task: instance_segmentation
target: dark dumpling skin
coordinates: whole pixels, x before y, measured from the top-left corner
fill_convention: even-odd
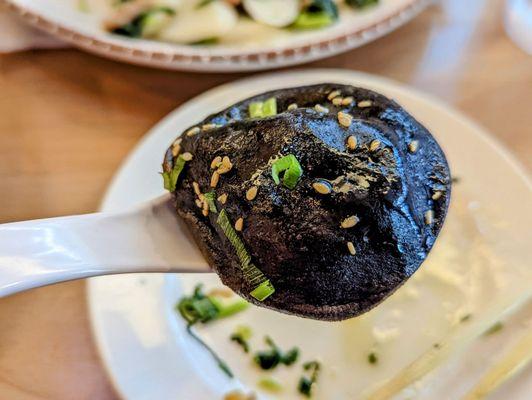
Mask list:
[[[432,135],[397,103],[373,91],[339,84],[321,84],[269,92],[245,100],[207,118],[191,128],[186,129],[181,142],[169,148],[162,168],[168,172],[175,163],[175,153],[190,153],[193,158],[185,164],[173,193],[177,212],[186,222],[206,258],[223,283],[254,304],[303,317],[325,320],[340,320],[354,317],[371,309],[392,293],[414,273],[426,258],[443,224],[449,204],[451,189],[450,173],[444,154]],[[253,289],[243,275],[241,260],[217,221],[222,208],[233,225],[242,217],[242,231],[235,231],[245,246],[252,262],[270,281],[276,291],[262,302],[249,295]],[[275,183],[272,177],[272,164],[277,158],[293,154],[302,168],[302,176],[294,189]],[[248,109],[251,102],[264,101],[272,97],[277,101],[277,115],[261,118],[249,118]],[[219,176],[216,186],[211,188],[213,170],[210,165],[217,156],[229,158],[233,168]],[[206,212],[198,192],[202,194],[215,191],[215,205],[218,212]],[[338,111],[352,116],[349,127],[339,123]],[[249,201],[245,195],[252,186],[257,188],[256,197]],[[319,193],[315,183],[323,183],[330,193]]]

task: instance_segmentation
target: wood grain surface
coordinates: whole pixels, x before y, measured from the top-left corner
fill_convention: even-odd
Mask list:
[[[74,50],[33,51],[0,56],[0,222],[82,213],[96,210],[107,185],[123,159],[148,129],[178,105],[214,86],[237,79],[245,74],[201,74],[161,71],[121,64]],[[412,22],[384,38],[351,52],[305,66],[343,68],[368,72],[400,81],[442,98],[484,126],[518,157],[529,171],[532,166],[532,59],[516,47],[505,34],[502,22],[503,0],[447,0],[429,8]],[[0,300],[0,399],[19,400],[106,400],[118,398],[107,379],[92,339],[86,308],[84,281],[78,281],[39,289]]]

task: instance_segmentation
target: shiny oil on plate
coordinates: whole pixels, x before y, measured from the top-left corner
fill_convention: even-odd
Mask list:
[[[264,348],[263,337],[270,334],[283,349],[296,345],[301,349],[301,361],[320,359],[324,366],[315,398],[340,400],[374,398],[421,399],[462,398],[506,350],[530,329],[530,306],[531,278],[526,243],[532,224],[530,183],[509,155],[477,126],[436,100],[387,80],[364,74],[339,70],[312,70],[258,76],[215,88],[181,106],[152,129],[127,160],[115,178],[103,203],[103,210],[123,209],[161,194],[164,190],[158,173],[163,152],[178,134],[210,113],[264,90],[324,82],[351,84],[376,90],[398,101],[433,133],[448,156],[452,172],[459,180],[454,186],[451,207],[442,234],[425,264],[406,284],[377,308],[358,318],[339,323],[320,322],[293,317],[254,307],[234,317],[198,328],[198,332],[228,363],[237,377],[231,381],[220,371],[210,356],[185,331],[185,326],[174,310],[175,301],[201,281],[207,288],[221,285],[215,275],[170,275],[152,274],[105,277],[89,280],[88,295],[94,334],[104,362],[117,391],[127,400],[167,399],[194,400],[222,399],[225,392],[237,387],[255,391],[264,399],[300,399],[295,386],[302,372],[301,362],[290,368],[279,368],[268,375],[283,383],[284,391],[272,395],[256,389],[256,382],[265,375],[254,366],[250,357],[227,338],[237,325],[250,325],[255,333],[251,341],[253,349]],[[530,389],[530,369],[491,396],[495,399],[525,399]],[[512,314],[501,331],[489,337],[481,334],[506,314]],[[378,355],[378,364],[370,364],[367,357],[372,352]]]

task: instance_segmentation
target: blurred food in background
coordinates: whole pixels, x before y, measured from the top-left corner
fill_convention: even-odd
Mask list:
[[[91,0],[79,0],[79,9],[101,15],[104,22],[104,28],[109,32],[133,38],[143,38],[183,44],[202,45],[214,45],[221,42],[229,43],[238,42],[240,38],[254,36],[266,38],[281,31],[305,31],[322,29],[333,25],[347,12],[367,12],[380,4],[380,0]]]

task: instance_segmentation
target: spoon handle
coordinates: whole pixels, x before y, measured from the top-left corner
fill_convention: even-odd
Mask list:
[[[134,272],[210,272],[209,267],[194,243],[187,235],[186,228],[180,225],[173,211],[169,195],[164,195],[138,208],[118,213],[100,213],[27,221],[0,225],[0,297],[37,287],[64,281],[101,275]]]

